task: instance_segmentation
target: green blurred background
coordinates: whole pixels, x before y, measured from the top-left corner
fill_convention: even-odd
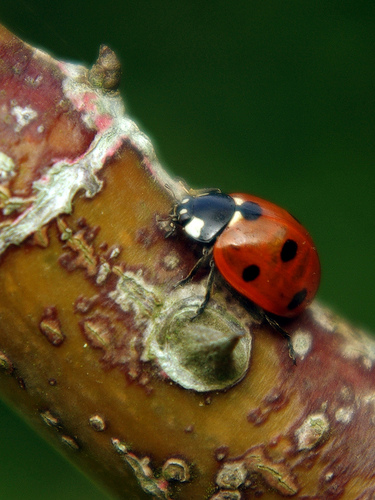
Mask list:
[[[223,1],[97,1],[1,0],[0,22],[27,41],[65,59],[92,63],[96,58],[99,45],[104,42],[116,51],[123,63],[122,91],[129,113],[154,141],[159,157],[173,174],[183,177],[195,187],[219,187],[226,191],[245,191],[269,199],[288,209],[304,223],[315,239],[321,255],[323,278],[319,298],[358,325],[375,331],[374,297],[375,213],[374,200],[375,162],[375,6],[374,0],[306,1],[297,0]],[[0,405],[0,499],[81,499],[103,500],[107,498],[37,436],[13,413]]]

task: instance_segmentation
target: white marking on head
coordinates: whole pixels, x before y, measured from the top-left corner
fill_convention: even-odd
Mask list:
[[[181,204],[185,204],[189,202],[190,199],[188,198],[184,198],[181,202]]]
[[[187,213],[189,211],[185,208],[184,208],[179,211],[179,215],[183,215]]]
[[[185,232],[191,237],[196,239],[200,237],[201,233],[201,231],[204,225],[204,221],[202,219],[195,217],[194,216],[184,228]]]
[[[235,224],[242,219],[243,219],[243,214],[242,216],[241,212],[236,210],[233,215],[231,219],[228,224],[228,226],[231,226]]]

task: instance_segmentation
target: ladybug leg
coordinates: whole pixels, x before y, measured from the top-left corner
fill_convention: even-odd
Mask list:
[[[193,320],[199,316],[204,310],[207,305],[210,299],[212,289],[215,276],[215,266],[213,258],[211,258],[212,251],[212,247],[204,247],[203,249],[202,256],[198,260],[187,276],[182,280],[177,283],[174,288],[181,286],[191,281],[200,268],[210,259],[209,263],[210,269],[207,281],[206,289],[206,293],[204,298],[191,320]]]
[[[187,276],[176,284],[175,283],[174,288],[185,285],[191,281],[201,267],[206,263],[212,252],[212,248],[204,247],[202,253],[202,255],[198,260]]]
[[[175,233],[176,229],[175,219],[173,214],[170,214],[168,217],[164,218],[158,215],[156,217],[156,222],[158,226],[164,233],[164,238],[166,239],[170,237],[171,235]]]
[[[200,189],[196,189],[190,190],[192,192],[189,194],[196,196],[196,197],[203,196],[210,194],[221,193],[221,190],[218,188],[204,188]]]
[[[176,212],[176,205],[174,205],[170,211],[167,217],[163,217],[158,214],[156,216],[156,222],[160,230],[164,231],[164,235],[165,239],[169,238],[173,234],[175,233],[176,229],[176,223],[178,219]],[[172,193],[173,193],[169,186],[165,185],[166,188],[170,189]]]
[[[296,357],[294,349],[292,343],[290,334],[285,331],[274,318],[265,313],[264,312],[263,316],[267,323],[281,334],[287,342],[288,345],[289,355],[292,360],[294,365],[296,365]]]
[[[181,178],[177,177],[176,180],[188,196],[200,196],[209,194],[214,193],[221,193],[221,190],[218,188],[207,188],[195,189],[188,187],[187,183]],[[176,200],[177,201],[178,201],[176,198],[169,185],[166,184],[165,186],[172,194]]]
[[[201,313],[202,314],[208,303],[210,299],[213,286],[213,284],[215,277],[215,266],[214,261],[215,260],[211,259],[210,264],[210,269],[207,281],[206,289],[206,293],[204,299],[198,308],[194,316],[190,319],[191,321],[198,317]]]

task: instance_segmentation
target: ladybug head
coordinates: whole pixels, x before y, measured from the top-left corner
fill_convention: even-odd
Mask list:
[[[187,235],[198,242],[206,244],[213,244],[216,238],[225,228],[233,216],[235,209],[235,202],[230,196],[217,191],[213,192],[209,191],[197,196],[186,196],[181,202],[176,205],[174,213],[174,221],[182,226]]]
[[[183,199],[175,208],[174,219],[175,223],[180,224],[188,236],[196,241],[203,243],[208,243],[211,237],[207,241],[205,227],[206,223],[205,218],[205,212],[200,205],[199,200],[202,198],[189,196]]]
[[[176,222],[184,226],[190,221],[194,215],[194,197],[185,197],[176,207],[175,212]]]

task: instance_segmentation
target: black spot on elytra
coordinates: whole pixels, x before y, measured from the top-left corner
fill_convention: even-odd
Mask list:
[[[284,262],[287,262],[293,259],[296,255],[298,247],[297,242],[291,239],[289,239],[285,241],[285,242],[280,253],[281,260]]]
[[[242,277],[245,282],[249,282],[254,280],[258,277],[260,273],[260,269],[259,266],[253,264],[253,265],[248,266],[244,269],[242,273]]]
[[[302,304],[302,303],[305,299],[307,295],[307,292],[306,287],[295,294],[292,299],[287,306],[288,310],[293,310]]]
[[[250,220],[250,221],[258,219],[262,214],[262,209],[258,203],[253,202],[249,201],[245,201],[244,203],[236,208],[246,220]]]

